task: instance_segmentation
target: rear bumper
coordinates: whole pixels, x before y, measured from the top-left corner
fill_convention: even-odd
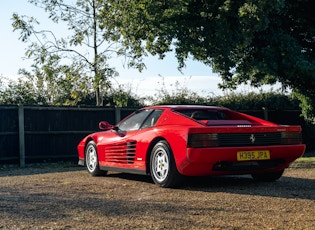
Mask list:
[[[243,174],[261,171],[274,171],[283,169],[288,167],[293,161],[302,156],[305,150],[305,144],[300,144],[298,145],[288,145],[266,146],[242,147],[233,147],[211,148],[188,148],[186,152],[186,160],[181,163],[178,167],[178,170],[181,174],[190,176],[211,175],[236,174]],[[253,151],[256,150],[270,150],[270,160],[254,161],[237,161],[237,151]]]
[[[275,159],[271,160],[249,161],[235,162],[221,161],[214,164],[212,170],[215,171],[227,172],[240,171],[245,171],[262,170],[280,167],[280,168],[287,167],[286,163],[284,159]]]

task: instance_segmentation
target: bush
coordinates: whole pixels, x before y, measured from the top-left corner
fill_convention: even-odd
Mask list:
[[[222,106],[227,107],[234,110],[261,110],[266,107],[269,110],[300,110],[299,105],[299,101],[295,98],[289,95],[279,93],[271,91],[267,92],[261,91],[258,93],[254,92],[250,92],[246,94],[233,92],[226,95],[222,97],[218,97],[217,101],[218,105]]]

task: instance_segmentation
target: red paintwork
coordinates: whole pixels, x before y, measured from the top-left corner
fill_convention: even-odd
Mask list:
[[[182,174],[191,176],[206,175],[238,174],[251,173],[254,172],[250,170],[234,171],[214,171],[213,167],[216,163],[224,161],[229,162],[237,162],[237,151],[269,150],[271,159],[284,159],[283,163],[273,168],[258,171],[277,171],[285,168],[304,153],[305,149],[305,145],[301,143],[292,145],[249,146],[243,147],[221,147],[199,148],[187,148],[187,143],[188,133],[241,133],[284,132],[301,132],[301,126],[288,126],[280,125],[251,116],[224,108],[218,107],[194,106],[151,106],[144,109],[163,109],[164,111],[154,127],[128,132],[124,135],[120,135],[114,130],[104,131],[91,134],[84,138],[78,145],[78,156],[81,161],[85,159],[84,152],[85,146],[89,140],[94,140],[97,146],[99,162],[100,166],[112,167],[119,171],[119,169],[134,169],[144,173],[149,173],[148,164],[151,149],[157,139],[165,139],[169,144],[173,153],[178,171]],[[172,110],[181,108],[193,109],[191,108],[223,110],[228,114],[231,119],[230,124],[221,125],[216,121],[214,126],[207,126],[208,121],[197,121],[191,118],[172,111]],[[127,143],[136,142],[136,155],[132,163],[126,162],[126,155]],[[245,120],[251,123],[251,127],[246,126],[238,127],[234,124],[233,120]]]

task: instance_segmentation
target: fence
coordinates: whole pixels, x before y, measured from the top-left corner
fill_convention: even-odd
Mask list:
[[[40,162],[46,162],[58,159],[76,159],[77,155],[76,151],[76,147],[80,140],[88,134],[99,130],[98,125],[99,121],[105,120],[113,124],[117,123],[120,119],[126,116],[135,110],[135,108],[96,108],[50,107],[18,106],[0,106],[0,163],[19,164],[23,168],[25,163]]]
[[[76,147],[80,140],[88,134],[99,130],[98,125],[99,121],[104,120],[114,124],[138,108],[118,108],[112,107],[108,108],[96,107],[55,107],[25,106],[0,106],[0,164],[18,164],[23,168],[27,163],[40,162],[46,162],[58,160],[77,160],[77,152]],[[299,115],[300,111],[278,111],[256,110],[254,111],[243,111],[243,112],[281,124],[304,125],[304,120]]]

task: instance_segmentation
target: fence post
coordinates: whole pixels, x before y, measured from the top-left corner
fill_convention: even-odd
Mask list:
[[[25,167],[25,138],[24,121],[24,109],[23,105],[19,105],[18,108],[18,112],[19,130],[19,149],[20,163],[20,167]]]
[[[268,113],[268,108],[264,107],[262,107],[262,109],[264,113],[264,118],[265,120],[269,120]]]
[[[115,108],[115,124],[117,124],[121,119],[121,108],[117,106]]]

